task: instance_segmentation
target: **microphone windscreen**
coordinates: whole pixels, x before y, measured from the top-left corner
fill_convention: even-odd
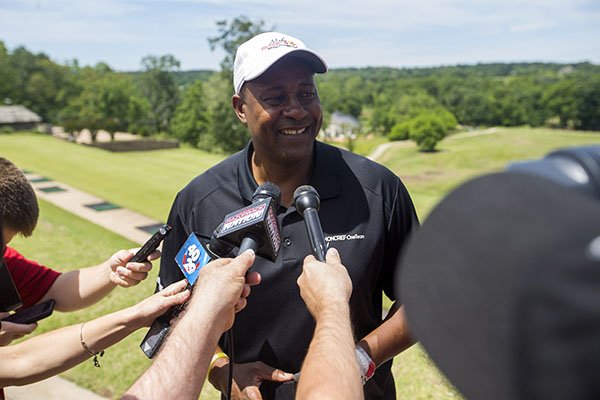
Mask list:
[[[253,194],[252,198],[252,202],[262,199],[270,197],[275,201],[277,207],[279,207],[281,200],[281,192],[279,187],[275,184],[271,182],[267,181],[258,186]]]
[[[441,370],[468,399],[551,399],[592,398],[600,393],[600,214],[600,203],[594,198],[539,177],[515,172],[504,172],[480,177],[463,184],[440,202],[409,242],[396,277],[397,296],[404,305],[410,330]]]

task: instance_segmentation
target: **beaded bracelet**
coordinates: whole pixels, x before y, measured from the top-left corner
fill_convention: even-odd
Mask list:
[[[99,352],[95,352],[91,350],[85,342],[83,338],[83,327],[85,324],[85,322],[81,324],[80,329],[80,342],[83,348],[92,356],[93,356],[93,360],[94,366],[99,368],[101,366],[98,360],[98,356],[102,357],[104,354],[104,349]]]

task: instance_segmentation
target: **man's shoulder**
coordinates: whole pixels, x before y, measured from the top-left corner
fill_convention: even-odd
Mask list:
[[[399,177],[385,166],[358,154],[333,146],[319,142],[321,150],[327,159],[331,161],[341,174],[344,177],[344,172],[348,173],[359,180],[362,185],[367,187],[374,188],[382,184],[391,184],[396,187],[400,179]]]
[[[178,193],[177,198],[178,202],[187,204],[192,203],[196,204],[203,201],[212,194],[219,189],[234,185],[237,189],[238,169],[240,164],[244,158],[244,151],[242,150],[230,156],[225,159],[194,178]]]

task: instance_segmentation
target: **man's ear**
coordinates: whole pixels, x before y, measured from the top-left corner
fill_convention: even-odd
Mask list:
[[[247,119],[245,114],[244,105],[244,101],[240,95],[235,93],[232,97],[232,105],[238,118],[243,124],[247,124]]]

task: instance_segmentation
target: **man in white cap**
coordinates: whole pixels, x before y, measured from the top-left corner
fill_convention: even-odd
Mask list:
[[[302,271],[302,261],[311,249],[302,217],[293,205],[293,193],[299,186],[309,184],[320,194],[320,217],[326,241],[337,249],[352,281],[353,292],[349,302],[356,344],[356,359],[364,381],[364,391],[366,399],[395,399],[395,387],[391,371],[391,359],[413,343],[406,326],[402,307],[396,302],[382,322],[382,291],[394,300],[393,275],[404,240],[418,223],[410,196],[397,176],[384,167],[363,157],[316,141],[322,122],[323,114],[313,74],[326,72],[327,66],[321,57],[298,39],[279,32],[268,32],[256,36],[239,47],[234,64],[232,105],[240,121],[248,127],[252,139],[245,148],[194,179],[176,197],[168,221],[174,230],[164,243],[159,282],[159,287],[181,279],[182,274],[173,259],[191,231],[207,241],[225,215],[248,205],[257,186],[269,180],[281,188],[281,204],[278,214],[283,244],[275,262],[257,257],[252,268],[262,276],[261,285],[257,287],[245,310],[237,315],[233,328],[234,349],[222,340],[210,365],[209,380],[221,392],[227,391],[229,355],[234,357],[232,398],[282,398],[294,391],[293,374],[299,373],[315,328],[315,322],[300,295],[296,282]]]

